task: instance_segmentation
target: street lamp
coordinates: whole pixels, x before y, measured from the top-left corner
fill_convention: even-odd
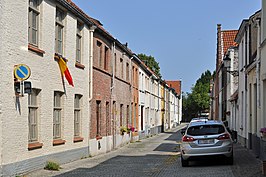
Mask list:
[[[223,58],[224,64],[224,68],[226,68],[226,72],[228,72],[228,73],[233,75],[235,78],[235,76],[239,76],[238,70],[235,70],[231,71],[230,68],[231,58],[230,58],[228,53],[224,59]],[[227,70],[228,67],[229,70]]]

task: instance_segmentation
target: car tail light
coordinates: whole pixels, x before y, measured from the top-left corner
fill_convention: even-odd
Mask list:
[[[219,136],[218,139],[219,140],[225,140],[230,139],[230,135],[227,133],[224,134]]]
[[[183,142],[191,142],[195,140],[193,137],[185,136],[183,136],[182,139]]]

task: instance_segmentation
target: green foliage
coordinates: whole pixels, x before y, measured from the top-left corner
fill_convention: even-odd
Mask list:
[[[210,71],[208,69],[206,72],[202,73],[201,77],[197,80],[195,86],[192,87],[192,92],[190,93],[184,93],[182,94],[183,106],[183,119],[185,119],[185,121],[189,121],[192,117],[195,117],[200,113],[204,111],[209,110],[210,98],[209,94],[210,88],[210,82],[213,76],[212,76]]]
[[[154,71],[157,76],[161,78],[159,63],[157,62],[156,61],[154,57],[145,55],[146,54],[138,54],[138,57],[153,71]]]
[[[52,161],[48,161],[44,169],[56,171],[59,171],[60,167],[58,163]]]

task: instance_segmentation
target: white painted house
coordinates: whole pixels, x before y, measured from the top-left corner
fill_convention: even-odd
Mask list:
[[[0,133],[0,176],[9,176],[24,173],[36,169],[44,167],[47,161],[54,161],[58,163],[64,163],[84,157],[88,156],[89,116],[90,84],[91,82],[90,78],[91,66],[90,41],[93,31],[91,28],[92,24],[77,7],[65,0],[56,1],[52,0],[48,1],[44,0],[22,0],[18,1],[0,0],[0,26],[1,24],[0,35],[1,42],[0,49],[0,84]],[[30,70],[30,76],[26,81],[31,82],[32,91],[30,94],[24,93],[20,86],[20,93],[16,94],[14,89],[15,79],[21,85],[24,78],[28,74],[26,70],[19,78],[19,74],[15,74],[16,78],[14,76],[14,71],[21,70],[17,67],[20,63],[28,66]],[[73,80],[74,86],[69,85],[65,77],[61,77],[58,60],[55,56],[57,53],[67,60],[67,66]]]

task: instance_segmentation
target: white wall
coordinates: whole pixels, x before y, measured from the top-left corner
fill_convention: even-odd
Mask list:
[[[86,26],[83,32],[83,59],[84,69],[75,67],[75,52],[76,30],[77,21],[75,16],[68,14],[65,19],[64,38],[64,55],[68,60],[67,64],[73,79],[75,87],[70,86],[64,78],[65,83],[66,95],[63,95],[62,138],[67,141],[64,145],[53,146],[53,101],[54,91],[60,91],[64,92],[60,71],[57,63],[54,59],[55,23],[55,6],[54,1],[42,1],[40,12],[40,37],[39,48],[46,52],[42,57],[34,52],[28,50],[28,0],[15,1],[1,0],[0,5],[0,10],[1,14],[0,23],[2,27],[0,32],[1,43],[6,45],[1,45],[0,51],[1,59],[1,68],[0,72],[1,76],[6,76],[0,78],[1,83],[0,94],[1,99],[0,106],[0,126],[1,132],[0,137],[1,157],[0,155],[1,165],[9,166],[7,164],[17,163],[28,160],[27,168],[30,169],[31,165],[34,166],[30,160],[37,157],[45,156],[77,149],[88,147],[89,121],[89,109],[84,105],[88,105],[88,77],[86,77],[88,70],[89,33]],[[13,74],[14,66],[22,63],[28,65],[31,70],[31,75],[28,81],[32,82],[32,87],[40,90],[38,126],[39,134],[39,142],[43,144],[42,148],[29,151],[28,148],[28,95],[26,94],[22,97],[16,97],[13,90],[14,82],[14,78]],[[83,101],[81,127],[82,137],[85,139],[81,142],[73,143],[74,121],[74,94],[79,94],[83,95]],[[18,169],[13,169],[15,173]],[[22,167],[18,167],[22,171]]]

